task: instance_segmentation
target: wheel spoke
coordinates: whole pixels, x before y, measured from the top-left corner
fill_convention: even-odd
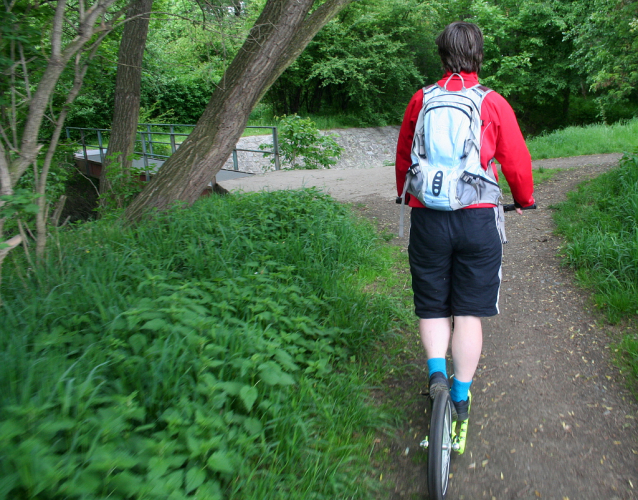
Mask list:
[[[449,479],[450,461],[453,443],[452,440],[452,414],[450,397],[448,392],[444,391],[436,396],[432,406],[432,415],[430,425],[428,456],[428,483],[430,498],[434,500],[444,500],[447,492]]]

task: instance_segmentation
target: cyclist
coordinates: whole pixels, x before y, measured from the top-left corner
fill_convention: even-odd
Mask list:
[[[419,319],[419,331],[426,353],[429,372],[429,391],[431,399],[440,391],[449,389],[454,408],[454,418],[460,421],[467,419],[469,408],[468,393],[482,351],[482,331],[481,318],[498,314],[498,301],[501,278],[502,244],[497,225],[497,208],[490,204],[480,204],[453,211],[433,210],[425,207],[413,196],[407,201],[412,210],[408,250],[416,315]],[[502,96],[492,91],[485,96],[481,108],[481,139],[480,158],[482,169],[495,168],[493,158],[497,160],[510,187],[517,207],[527,207],[534,204],[531,159],[513,110]],[[445,72],[438,84],[453,92],[479,84],[478,75],[483,59],[483,34],[477,25],[465,22],[453,22],[435,39]],[[411,165],[411,152],[416,123],[423,103],[423,89],[413,96],[407,107],[399,134],[396,158],[396,179],[398,195],[402,194],[407,171]],[[445,362],[451,336],[454,374],[450,390]]]

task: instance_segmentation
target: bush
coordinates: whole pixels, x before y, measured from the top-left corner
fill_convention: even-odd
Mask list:
[[[375,235],[371,226],[359,226],[347,210],[315,190],[209,197],[188,210],[176,209],[130,229],[99,221],[62,235],[59,252],[46,266],[28,272],[12,252],[16,266],[6,266],[4,310],[0,318],[0,470],[3,482],[0,498],[23,499],[242,498],[369,498],[374,485],[365,452],[382,422],[379,410],[365,405],[362,381],[349,366],[350,355],[361,352],[389,327],[393,310],[385,297],[362,294],[356,282],[358,269],[378,266]]]
[[[278,121],[278,144],[280,156],[284,164],[293,169],[298,168],[313,169],[328,168],[336,163],[343,150],[334,139],[335,135],[326,136],[321,134],[313,121],[309,118],[302,118],[296,115],[284,116]],[[259,148],[272,150],[274,144],[263,144]],[[271,153],[264,153],[265,157],[271,156]],[[271,159],[271,163],[275,163],[275,159]]]

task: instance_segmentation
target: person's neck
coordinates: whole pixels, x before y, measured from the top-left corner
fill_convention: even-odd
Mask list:
[[[476,72],[468,72],[462,71],[459,73],[455,73],[449,70],[445,70],[445,75],[444,73],[443,78],[446,78],[451,76],[452,75],[459,75],[463,78],[473,78],[478,79],[478,76]]]

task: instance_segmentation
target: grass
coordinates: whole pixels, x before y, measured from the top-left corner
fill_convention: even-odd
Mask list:
[[[635,327],[635,321],[638,315],[638,153],[624,155],[618,168],[580,186],[577,191],[570,194],[567,201],[556,207],[555,218],[559,232],[565,236],[567,242],[563,250],[565,262],[576,270],[576,276],[583,285],[593,290],[596,306],[603,311],[611,322],[628,322],[629,326],[627,332],[619,345],[619,352],[634,376],[634,382],[638,381],[638,334]]]
[[[634,119],[609,125],[598,124],[581,127],[569,127],[533,138],[527,141],[527,145],[534,160],[596,154],[615,153],[621,153],[638,148],[638,117]]]
[[[360,127],[361,123],[360,119],[353,115],[329,114],[331,115],[319,114],[309,114],[301,116],[304,118],[309,117],[316,125],[319,130],[328,130],[338,128],[345,128]],[[274,115],[270,106],[262,105],[258,105],[251,114],[248,122],[248,126],[276,126],[278,122],[278,117]],[[243,136],[252,135],[261,135],[265,132],[254,129],[245,129]]]
[[[3,288],[4,309],[0,319],[0,443],[2,483],[0,498],[22,499],[93,498],[297,499],[370,498],[381,487],[369,458],[378,430],[391,426],[390,414],[367,403],[371,347],[384,340],[402,318],[402,304],[388,293],[395,256],[391,248],[382,248],[372,226],[354,218],[350,211],[316,190],[210,197],[187,209],[177,208],[131,229],[111,220],[85,224],[62,234],[43,265],[30,269],[16,252],[5,261]]]
[[[532,172],[534,183],[536,185],[546,181],[552,178],[556,173],[560,172],[560,169],[547,169],[542,167],[537,169],[533,169]],[[503,175],[499,175],[499,184],[504,196],[511,196],[511,190],[505,179]]]

